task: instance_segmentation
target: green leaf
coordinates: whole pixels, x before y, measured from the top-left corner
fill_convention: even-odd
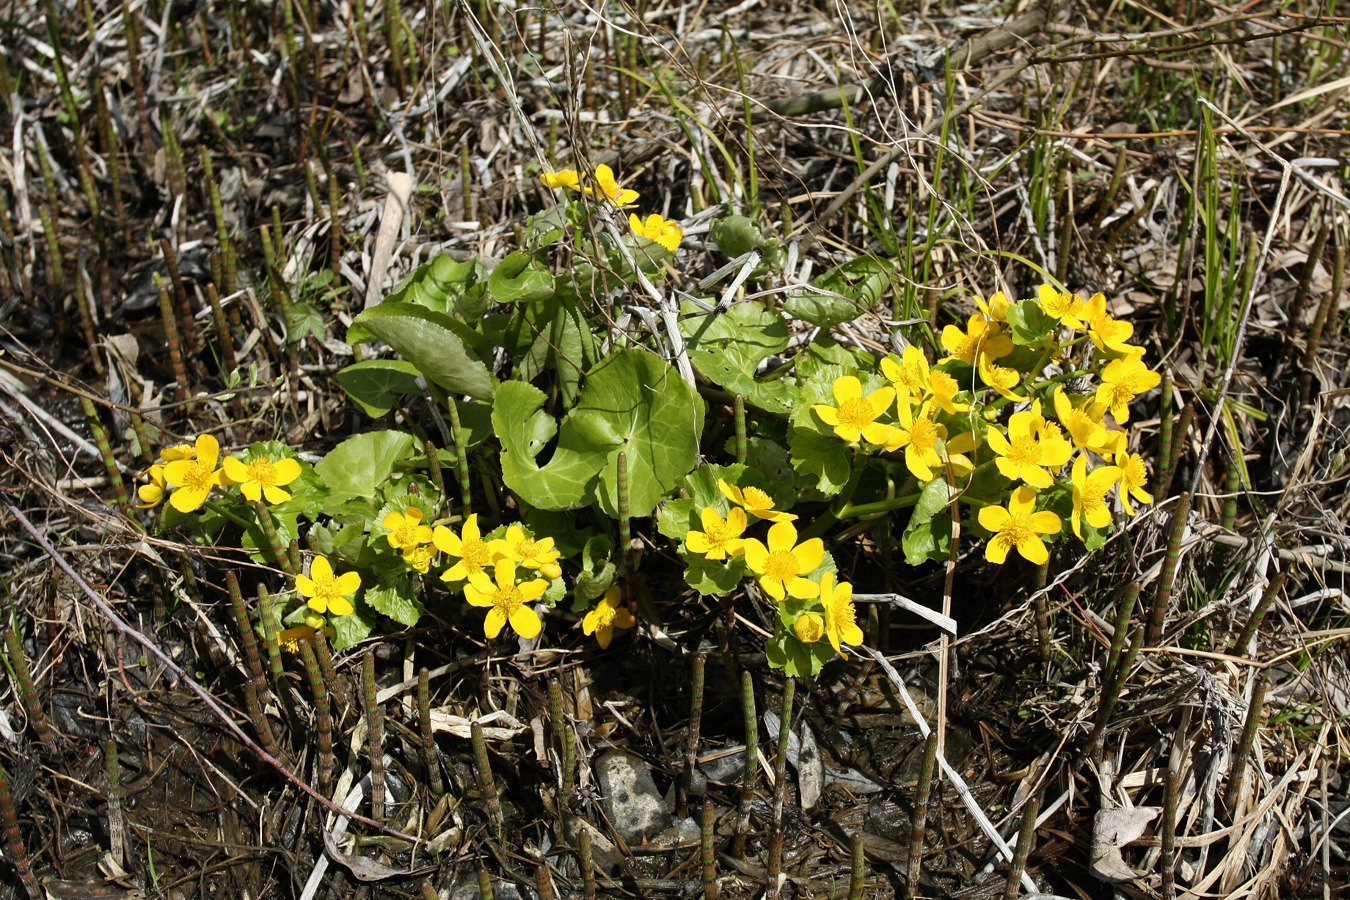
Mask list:
[[[793,460],[793,467],[799,478],[826,496],[837,494],[850,480],[853,453],[849,446],[834,435],[799,429],[794,429],[790,438],[790,449]]]
[[[358,607],[352,614],[344,616],[330,616],[327,621],[334,631],[332,642],[332,649],[336,651],[342,651],[366,638],[374,628],[375,621],[373,616],[365,613]]]
[[[378,418],[387,414],[397,404],[399,395],[414,395],[422,392],[417,384],[418,370],[412,363],[405,360],[386,359],[362,361],[346,367],[336,374],[336,378],[347,394],[370,418]]]
[[[812,676],[818,674],[826,663],[836,656],[833,646],[825,639],[809,644],[803,643],[792,628],[797,617],[814,607],[813,611],[820,613],[819,604],[814,601],[799,601],[791,598],[778,606],[779,615],[774,634],[766,644],[766,659],[772,667],[783,669],[785,674],[795,677]]]
[[[414,451],[415,441],[409,434],[393,431],[377,431],[360,434],[346,440],[333,449],[315,466],[315,471],[330,491],[323,508],[331,515],[346,501],[357,498],[372,498],[390,477],[397,463],[410,457]]]
[[[555,292],[554,276],[545,263],[532,254],[518,251],[508,255],[494,267],[488,279],[488,290],[494,300],[502,304],[539,302],[551,298]]]
[[[287,339],[288,343],[298,343],[308,335],[312,335],[321,340],[324,336],[325,322],[322,313],[310,303],[301,301],[292,303],[286,314]]]
[[[688,585],[702,595],[724,596],[735,590],[747,572],[742,556],[722,561],[709,560],[701,555],[681,550],[679,554],[686,564],[685,580]]]
[[[949,509],[949,490],[946,481],[938,477],[923,487],[902,537],[902,546],[908,564],[916,566],[929,561],[939,561],[946,558],[950,550],[951,520]]]
[[[1012,332],[1014,344],[1026,346],[1042,346],[1050,336],[1058,331],[1058,322],[1045,313],[1037,302],[1031,300],[1008,305],[1007,316]]]
[[[447,316],[420,307],[407,304],[385,304],[365,311],[355,318],[353,325],[359,325],[374,338],[386,342],[430,381],[452,394],[463,394],[486,401],[492,396],[493,380],[486,366],[470,353],[470,348],[485,344],[482,336]]]
[[[449,254],[441,253],[417,268],[402,283],[383,299],[382,304],[404,303],[423,307],[431,311],[444,314],[458,313],[471,321],[481,315],[483,306],[482,298],[485,269],[476,259],[457,261]]]
[[[501,385],[494,400],[493,423],[503,443],[502,469],[504,482],[528,504],[546,509],[566,509],[597,501],[608,516],[618,517],[616,486],[618,453],[626,452],[629,487],[629,515],[649,516],[659,500],[668,495],[696,461],[706,408],[700,396],[664,361],[645,350],[627,349],[606,357],[588,375],[576,407],[562,422],[554,455],[543,468],[535,460],[557,425],[542,409],[546,395],[532,386],[513,381]]]
[[[380,583],[366,589],[364,596],[366,603],[374,610],[406,627],[414,627],[422,614],[422,606],[415,596],[413,586],[407,576],[382,580]]]
[[[698,373],[733,394],[740,394],[749,405],[772,412],[785,413],[790,405],[791,384],[776,380],[767,381],[756,378],[756,372],[763,361],[783,351],[791,338],[788,324],[781,315],[754,301],[735,304],[722,314],[702,313],[694,304],[686,303],[683,308],[684,317],[680,325],[690,360]]]
[[[890,284],[889,270],[878,260],[868,257],[860,257],[841,265],[833,267],[814,279],[813,283],[821,292],[803,292],[790,297],[784,304],[784,309],[791,315],[824,329],[853,320],[872,309],[882,297]]]

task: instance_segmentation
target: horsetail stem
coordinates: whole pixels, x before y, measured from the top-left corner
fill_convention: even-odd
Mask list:
[[[715,831],[715,808],[711,797],[705,797],[702,809],[700,837],[700,854],[702,865],[702,876],[705,900],[717,900],[719,891],[716,874]]]
[[[40,700],[27,658],[20,638],[14,628],[5,630],[4,641],[9,663],[15,679],[17,690],[30,722],[42,743],[51,749],[55,747],[55,736]]]
[[[484,801],[495,838],[500,843],[503,839],[503,822],[501,802],[491,767],[484,733],[481,725],[475,720],[471,725],[471,740],[475,775],[480,793]]]
[[[1129,629],[1129,623],[1142,588],[1141,582],[1133,582],[1127,586],[1124,594],[1119,601],[1106,663],[1103,672],[1103,683],[1109,683],[1118,676],[1118,668]]]
[[[938,735],[934,730],[926,736],[919,775],[912,819],[905,889],[905,897],[910,898],[917,896],[923,857],[928,809],[935,776],[938,744]]]
[[[1224,493],[1224,499],[1221,514],[1220,526],[1226,530],[1233,530],[1237,514],[1238,498],[1237,494],[1241,486],[1241,474],[1237,460],[1235,458],[1230,461],[1225,474]]]
[[[848,893],[849,900],[863,900],[863,892],[865,884],[865,848],[863,835],[861,831],[855,831],[850,838],[850,873]]]
[[[539,900],[555,900],[555,894],[551,874],[546,860],[542,860],[535,868],[535,883]]]
[[[1090,755],[1095,758],[1100,755],[1109,718],[1118,702],[1125,683],[1137,657],[1145,642],[1144,633],[1139,633],[1120,654],[1118,664],[1105,683],[1098,709],[1097,721],[1089,738]],[[1143,587],[1136,583],[1128,587],[1126,597],[1137,597]],[[1118,621],[1122,618],[1118,612]]]
[[[461,423],[458,406],[453,397],[447,397],[446,403],[451,425],[451,432],[456,460],[463,511],[463,515],[467,518],[472,512],[471,487],[466,436]]]
[[[1036,823],[1040,807],[1040,794],[1038,790],[1029,796],[1023,806],[1022,819],[1012,860],[1010,864],[1004,892],[1005,900],[1015,900],[1021,895],[1021,880],[1035,840]]]
[[[486,869],[480,868],[477,873],[480,900],[494,900],[494,895],[490,877]]]
[[[1316,269],[1322,258],[1327,241],[1331,234],[1331,222],[1326,220],[1319,228],[1309,249],[1302,274],[1296,283],[1295,292],[1288,309],[1288,320],[1295,328],[1300,324],[1309,298]],[[1291,340],[1286,343],[1285,357],[1291,357],[1296,344]]]
[[[230,324],[221,301],[217,287],[214,283],[207,283],[206,290],[208,300],[211,307],[213,323],[216,331],[220,351],[222,375],[227,375],[239,368],[234,346],[234,339]]]
[[[473,205],[473,183],[470,152],[468,141],[460,143],[460,179],[462,214],[465,221],[475,221],[475,213]]]
[[[1279,572],[1270,581],[1257,604],[1252,610],[1239,634],[1229,647],[1228,653],[1235,656],[1248,653],[1248,647],[1259,630],[1263,621],[1276,601],[1287,580],[1287,572]],[[1251,656],[1255,655],[1253,646]]]
[[[0,766],[0,821],[3,825],[7,843],[9,861],[13,865],[30,900],[39,900],[46,895],[37,882],[32,871],[30,858],[23,840],[23,835],[19,825],[16,806],[10,789],[8,776],[4,769]]]
[[[755,702],[753,677],[748,670],[742,670],[741,695],[745,736],[744,769],[742,777],[736,834],[733,844],[733,855],[738,858],[743,857],[750,823],[750,805],[754,793],[758,760],[758,726]]]
[[[1259,728],[1269,682],[1268,674],[1263,671],[1258,676],[1253,688],[1251,701],[1247,710],[1237,747],[1234,753],[1232,767],[1223,799],[1224,804],[1233,811],[1239,798],[1242,784]]]
[[[1042,664],[1048,664],[1051,656],[1051,644],[1048,600],[1045,589],[1048,579],[1048,561],[1037,566],[1033,590],[1033,609],[1039,658]]]
[[[1147,644],[1156,646],[1162,637],[1179,563],[1181,545],[1185,534],[1190,506],[1190,494],[1183,491],[1177,498],[1167,542],[1166,553],[1144,639]]]
[[[110,483],[113,488],[116,504],[125,511],[131,510],[129,494],[121,474],[117,459],[111,447],[108,434],[99,417],[93,402],[87,397],[81,397],[81,402],[88,424],[106,471]]]
[[[444,792],[444,786],[437,754],[431,719],[431,710],[428,669],[424,666],[419,669],[416,699],[420,739],[420,751],[430,793],[435,798],[439,798]]]
[[[173,245],[167,238],[161,238],[160,247],[170,277],[170,281],[177,303],[178,323],[180,327],[180,334],[184,347],[190,350],[197,345],[197,338],[193,319],[194,313]]]
[[[148,465],[154,461],[156,455],[153,449],[154,441],[143,415],[137,411],[132,411],[130,417],[133,431],[136,437],[137,449],[137,457],[143,464]]]
[[[692,661],[690,718],[689,731],[685,749],[685,755],[677,813],[682,818],[688,817],[688,800],[692,787],[700,737],[706,674],[706,651],[699,650]]]
[[[379,820],[385,818],[386,796],[385,773],[383,757],[383,711],[378,701],[375,674],[375,660],[373,651],[367,650],[363,656],[362,683],[363,706],[367,728],[367,744],[370,756],[372,782],[371,789],[372,818]]]
[[[1310,401],[1313,368],[1326,326],[1341,295],[1344,284],[1344,276],[1346,265],[1346,247],[1338,242],[1333,260],[1331,288],[1323,297],[1312,325],[1307,336],[1302,369],[1300,376],[1300,403],[1305,405]]]
[[[208,190],[209,199],[215,223],[217,240],[222,266],[222,291],[227,297],[236,291],[237,280],[236,265],[231,246],[228,224],[224,214],[219,187],[214,172],[210,152],[206,146],[201,146],[201,157],[203,172],[202,176]]]
[[[307,637],[302,637],[297,641],[314,701],[318,756],[316,762],[316,783],[320,792],[326,793],[330,785],[335,763],[333,751],[333,724],[331,699],[316,654]]]
[[[164,333],[164,339],[168,349],[176,386],[176,397],[179,402],[186,402],[190,395],[190,391],[184,356],[179,334],[177,319],[169,293],[161,276],[155,271],[153,279],[158,291],[159,307]]]
[[[294,565],[287,547],[283,544],[272,517],[264,500],[260,498],[253,505],[257,520],[267,543],[268,551],[280,569],[293,579],[300,570]]]
[[[1172,444],[1172,431],[1174,422],[1173,393],[1173,382],[1170,372],[1163,372],[1160,386],[1158,443],[1156,456],[1159,461],[1158,471],[1154,475],[1160,478],[1162,474],[1161,469],[1166,456],[1170,451]]]
[[[586,900],[593,900],[596,896],[596,889],[595,866],[592,848],[592,841],[589,827],[583,824],[579,830],[578,840],[583,884],[583,893]]]
[[[789,675],[784,684],[778,741],[774,763],[774,792],[773,815],[768,864],[769,898],[776,898],[780,891],[780,878],[784,837],[782,819],[787,786],[787,768],[788,748],[791,735],[791,723],[795,693],[795,679]]]
[[[77,306],[83,334],[89,353],[90,361],[99,377],[107,374],[101,355],[98,351],[98,341],[95,324],[95,312],[92,298],[86,284],[83,274],[77,270],[74,279]]]
[[[264,643],[268,656],[272,679],[279,687],[284,674],[284,666],[277,637],[278,631],[274,597],[261,584],[258,588],[259,604],[259,613],[264,636]]]
[[[1194,407],[1188,405],[1182,407],[1176,418],[1171,445],[1168,449],[1159,472],[1157,497],[1161,499],[1167,496],[1172,481],[1183,453],[1189,428],[1194,415]]]
[[[333,662],[331,650],[328,645],[326,636],[322,630],[316,630],[311,639],[311,645],[314,650],[329,693],[335,698],[338,706],[346,706],[349,702],[349,695],[344,683],[338,676]]]
[[[1160,865],[1162,881],[1160,893],[1165,899],[1174,900],[1176,893],[1175,884],[1176,862],[1176,832],[1180,791],[1182,779],[1180,747],[1174,746],[1165,774],[1162,816],[1159,826],[1160,834]]]
[[[748,455],[748,441],[747,437],[745,404],[743,395],[735,394],[733,410],[734,417],[735,439],[735,455],[737,463],[745,465]]]
[[[450,501],[445,489],[444,476],[435,443],[428,439],[424,444],[432,482],[440,496],[444,499],[446,506],[443,514],[450,515]]]
[[[182,197],[186,192],[188,182],[185,163],[175,124],[167,105],[163,105],[160,110],[161,130],[166,168],[166,180],[170,194],[174,197]]]
[[[236,626],[239,632],[251,680],[245,682],[246,702],[248,704],[250,716],[256,724],[262,717],[261,710],[269,696],[269,689],[258,650],[256,636],[236,575],[232,570],[225,573],[227,589]]]

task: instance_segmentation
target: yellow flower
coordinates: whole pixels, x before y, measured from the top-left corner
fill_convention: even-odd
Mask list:
[[[1123,507],[1129,516],[1135,516],[1135,511],[1130,502],[1130,496],[1144,504],[1153,504],[1153,496],[1145,489],[1148,479],[1148,471],[1143,459],[1138,453],[1132,454],[1125,449],[1125,441],[1121,440],[1115,458],[1116,467],[1119,471],[1119,480],[1121,487],[1120,496]]]
[[[316,556],[311,564],[309,576],[302,574],[296,576],[296,589],[301,596],[307,599],[307,606],[316,613],[340,616],[349,615],[355,610],[347,595],[353,594],[360,588],[361,580],[359,573],[351,571],[336,577],[330,563],[325,556]]]
[[[981,312],[988,318],[997,322],[1008,323],[1008,310],[1013,304],[1002,291],[998,291],[989,297],[988,303],[977,295],[974,300]]]
[[[1066,327],[1077,330],[1082,330],[1085,326],[1080,317],[1084,312],[1087,304],[1079,295],[1058,291],[1048,284],[1043,284],[1038,287],[1038,301],[1042,310],[1048,315]]]
[[[222,472],[216,468],[219,451],[219,443],[212,435],[202,434],[197,437],[195,444],[195,459],[178,459],[165,463],[163,474],[166,482],[176,488],[170,496],[170,504],[182,514],[197,510],[204,504],[212,489],[220,485]]]
[[[885,445],[886,450],[892,452],[904,447],[906,467],[919,481],[926,483],[936,477],[932,469],[941,467],[943,461],[937,450],[938,441],[945,440],[947,433],[945,426],[934,421],[931,406],[927,403],[920,409],[917,418],[907,397],[902,397],[897,404],[899,425],[892,428],[893,436],[890,442]]]
[[[522,637],[528,639],[536,637],[542,629],[541,621],[529,604],[544,594],[549,583],[544,579],[534,579],[517,585],[515,579],[516,561],[500,557],[493,567],[495,582],[484,570],[472,573],[464,590],[467,601],[473,606],[489,608],[484,623],[484,633],[488,639],[496,638],[507,623]]]
[[[759,575],[759,585],[776,600],[781,601],[788,595],[801,599],[810,599],[819,595],[820,585],[803,577],[820,566],[824,558],[823,540],[814,537],[800,545],[796,544],[797,532],[791,522],[779,521],[769,528],[767,546],[756,539],[747,539],[744,544],[744,559],[749,570]]]
[[[404,559],[413,569],[422,574],[426,574],[437,552],[433,545],[427,544],[402,550],[402,554]]]
[[[1016,412],[1010,417],[1007,437],[997,427],[990,427],[986,439],[989,445],[998,455],[995,461],[1000,472],[1012,481],[1022,480],[1033,487],[1042,489],[1050,487],[1053,483],[1051,471],[1060,469],[1073,455],[1073,445],[1055,432],[1045,432],[1047,424],[1040,412],[1038,401],[1032,409]]]
[[[166,488],[166,482],[164,474],[164,466],[156,464],[149,467],[143,474],[150,479],[147,484],[139,486],[136,493],[141,502],[136,504],[137,508],[151,508],[157,506],[163,499]]]
[[[1113,351],[1120,354],[1127,355],[1136,348],[1126,343],[1133,333],[1133,325],[1128,322],[1115,319],[1106,309],[1106,300],[1103,294],[1098,291],[1089,299],[1080,316],[1085,322],[1089,332],[1089,336],[1098,349],[1104,351]]]
[[[380,524],[388,531],[387,540],[391,548],[406,551],[431,542],[433,538],[432,528],[422,523],[424,513],[420,508],[408,506],[402,513],[394,511],[386,515]]]
[[[527,534],[520,525],[511,525],[507,530],[502,551],[503,555],[519,563],[527,568],[535,570],[548,579],[555,579],[561,577],[563,571],[557,561],[560,557],[560,551],[554,548],[554,538],[548,537],[537,540]]]
[[[970,410],[970,405],[965,403],[956,403],[954,399],[961,389],[959,384],[954,377],[945,372],[939,371],[931,371],[929,381],[930,392],[933,403],[940,409],[951,415]]]
[[[661,245],[671,252],[678,250],[683,236],[683,228],[673,220],[666,220],[657,214],[651,214],[644,220],[638,216],[630,213],[629,218],[630,228],[635,235],[642,237]]]
[[[495,563],[505,550],[501,540],[483,541],[477,521],[477,514],[471,514],[464,521],[461,537],[446,527],[438,525],[433,531],[432,539],[437,549],[459,559],[455,565],[440,576],[443,581],[450,582],[465,580],[475,574],[480,574]]]
[[[921,349],[911,344],[905,348],[899,361],[889,356],[881,360],[880,367],[883,374],[895,387],[897,391],[907,393],[912,400],[918,400],[924,397],[930,389],[931,381],[930,367],[927,358]]]
[[[281,488],[298,479],[302,471],[298,460],[287,457],[277,460],[261,457],[253,458],[247,464],[233,455],[223,459],[223,475],[232,483],[240,485],[242,493],[252,503],[265,497],[267,503],[276,504],[290,500],[292,495]]]
[[[1101,529],[1111,525],[1111,512],[1106,502],[1106,496],[1115,485],[1121,473],[1118,467],[1105,465],[1095,467],[1089,475],[1087,468],[1087,454],[1079,454],[1075,460],[1071,473],[1071,483],[1073,496],[1072,527],[1075,535],[1082,540],[1081,521],[1084,517],[1093,528]]]
[[[612,640],[614,628],[625,629],[633,627],[637,622],[627,608],[620,606],[621,598],[621,589],[616,585],[609,588],[597,606],[586,614],[582,623],[584,635],[594,634],[601,648],[606,650]]]
[[[166,448],[160,454],[161,459],[166,463],[178,460],[188,460],[194,458],[196,454],[196,450],[193,445],[185,444],[181,444]]]
[[[635,190],[621,188],[618,184],[610,167],[605,164],[598,165],[590,179],[595,183],[596,189],[588,186],[581,188],[585,194],[592,194],[598,188],[608,201],[619,208],[629,208],[636,205],[639,194]]]
[[[563,188],[578,192],[581,191],[581,178],[576,169],[565,169],[555,172],[546,172],[541,175],[541,182],[550,189]]]
[[[793,623],[793,630],[797,637],[804,643],[814,643],[820,640],[825,634],[825,624],[823,619],[819,614],[807,612],[799,616]]]
[[[852,585],[846,582],[835,583],[835,574],[831,571],[822,576],[820,584],[820,599],[824,609],[825,631],[833,648],[842,655],[841,644],[861,645],[863,638],[862,630],[856,625],[856,613],[852,598]]]
[[[1046,534],[1058,534],[1062,529],[1062,522],[1056,514],[1048,511],[1034,512],[1036,494],[1030,487],[1020,486],[1013,492],[1008,508],[990,505],[979,510],[978,519],[980,525],[992,533],[984,554],[988,561],[998,564],[1005,562],[1008,553],[1014,546],[1024,558],[1038,566],[1048,561],[1048,549],[1039,535]]]
[[[751,486],[743,489],[719,479],[718,486],[721,493],[733,502],[744,508],[747,513],[758,518],[776,522],[796,520],[797,516],[783,511],[774,510],[774,501],[766,492],[757,487]]]
[[[850,375],[844,375],[835,380],[832,393],[840,406],[834,407],[823,404],[814,404],[811,409],[828,425],[833,426],[835,435],[848,442],[854,443],[864,439],[873,444],[882,445],[891,440],[892,426],[874,421],[885,412],[897,393],[893,387],[883,387],[863,397],[860,379]]]
[[[1102,452],[1114,442],[1103,423],[1101,418],[1106,408],[1094,401],[1082,407],[1074,407],[1062,385],[1057,385],[1053,395],[1053,404],[1056,416],[1061,424],[1068,432],[1074,445],[1082,449],[1087,449],[1104,456],[1109,454]]]
[[[741,537],[748,523],[746,511],[739,507],[733,507],[724,521],[713,507],[705,507],[700,514],[703,532],[689,530],[685,539],[686,548],[691,552],[701,554],[712,561],[743,555],[745,541]]]
[[[974,365],[980,358],[998,359],[1012,352],[1013,344],[1010,336],[1001,333],[1001,326],[978,313],[970,316],[965,332],[954,324],[945,326],[941,334],[941,343],[950,353],[941,362],[957,359]]]
[[[1161,375],[1147,368],[1142,362],[1142,348],[1136,348],[1138,352],[1133,352],[1122,358],[1113,360],[1106,365],[1101,374],[1102,384],[1097,388],[1096,401],[1109,409],[1117,423],[1124,425],[1129,420],[1129,404],[1138,396],[1158,386],[1161,382]]]
[[[986,356],[982,355],[979,360],[978,369],[980,377],[986,385],[993,388],[1003,397],[1019,402],[1025,401],[1027,397],[1014,392],[1021,379],[1020,374],[1014,369],[997,365]]]

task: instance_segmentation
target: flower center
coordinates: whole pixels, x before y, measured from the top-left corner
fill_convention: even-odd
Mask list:
[[[855,625],[855,610],[851,602],[834,604],[830,612],[831,624],[835,633],[840,633],[851,628]]]
[[[1000,534],[1009,544],[1015,546],[1036,534],[1027,515],[1012,513],[1005,527],[1001,530]]]
[[[756,487],[749,487],[744,490],[743,495],[746,506],[752,509],[757,509],[764,510],[772,508],[774,504],[772,499],[766,492]]]
[[[910,443],[918,451],[925,452],[933,448],[939,436],[938,427],[932,420],[925,417],[914,421],[910,436]]]
[[[799,570],[799,563],[796,557],[789,551],[771,551],[765,565],[764,575],[770,578],[776,579],[785,583],[797,577]]]
[[[394,532],[400,547],[413,547],[418,544],[416,534],[417,528],[414,522],[405,519],[404,523]]]
[[[275,480],[274,466],[272,461],[268,459],[259,459],[251,462],[247,470],[250,479],[261,484],[272,484]]]
[[[485,541],[479,540],[464,542],[462,548],[463,553],[462,558],[468,568],[472,571],[483,571],[492,561],[490,549]]]
[[[841,425],[861,428],[871,424],[875,418],[871,404],[862,398],[852,398],[843,403],[838,412],[838,419]]]
[[[493,597],[493,605],[498,608],[508,620],[512,613],[522,605],[523,601],[518,587],[514,586],[507,588],[498,588]]]
[[[210,467],[197,463],[189,468],[186,475],[184,487],[194,490],[209,490],[212,486],[212,478],[213,472]]]
[[[594,613],[597,630],[611,627],[617,611],[617,607],[612,606],[607,603],[603,602],[595,608]]]
[[[1011,440],[1007,458],[1011,461],[1020,465],[1034,466],[1039,465],[1040,455],[1039,443],[1033,435],[1020,435]]]

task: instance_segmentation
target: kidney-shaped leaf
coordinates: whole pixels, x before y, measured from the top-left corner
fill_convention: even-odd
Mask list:
[[[344,441],[328,453],[314,467],[316,473],[323,481],[329,492],[325,507],[328,512],[350,497],[371,497],[388,480],[397,462],[411,454],[414,440],[409,434],[395,431],[376,431],[356,435]]]
[[[449,317],[418,306],[400,303],[376,306],[358,315],[352,324],[362,326],[366,331],[388,344],[430,381],[452,394],[465,394],[481,401],[492,397],[492,378],[486,366],[471,354],[468,348],[483,342],[482,336]]]

